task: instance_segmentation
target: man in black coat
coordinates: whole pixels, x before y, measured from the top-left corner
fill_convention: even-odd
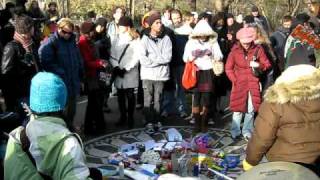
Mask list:
[[[6,111],[12,111],[21,112],[21,102],[28,102],[29,92],[31,80],[32,78],[39,69],[38,66],[38,61],[37,52],[34,48],[32,38],[34,29],[33,25],[33,21],[30,17],[26,16],[20,16],[16,18],[14,39],[5,45],[3,52],[1,64],[1,68],[2,80],[3,87],[2,88],[6,106]],[[23,117],[23,110],[21,114]]]

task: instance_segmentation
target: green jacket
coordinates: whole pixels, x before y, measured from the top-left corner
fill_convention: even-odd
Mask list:
[[[82,149],[82,145],[78,138],[66,128],[66,124],[62,119],[54,117],[43,117],[39,118],[33,119],[27,124],[26,133],[30,141],[30,145],[29,150],[34,159],[35,159],[37,168],[36,169],[25,152],[21,149],[20,134],[24,127],[19,127],[11,132],[7,146],[4,164],[4,179],[7,180],[27,179],[38,180],[42,180],[42,178],[38,172],[40,172],[51,177],[55,180],[76,180],[89,179],[89,170],[85,163],[85,156]]]

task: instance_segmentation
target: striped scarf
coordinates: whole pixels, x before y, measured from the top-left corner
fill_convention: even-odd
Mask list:
[[[24,37],[20,34],[16,32],[14,34],[14,40],[19,41],[17,42],[21,43],[27,54],[32,54],[32,48],[33,42],[31,36],[29,37],[31,38],[26,38]],[[30,62],[30,63],[35,66],[34,67],[37,73],[39,70],[39,69],[38,65],[33,56],[33,54]]]
[[[33,42],[31,36],[30,38],[26,38],[24,37],[20,34],[16,32],[14,34],[14,38],[13,36],[14,40],[15,40],[22,44],[23,48],[27,51],[25,52],[32,52],[32,46]]]

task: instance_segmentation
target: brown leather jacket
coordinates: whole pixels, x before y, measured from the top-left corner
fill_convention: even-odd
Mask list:
[[[249,164],[253,165],[257,165],[265,154],[269,161],[276,161],[299,162],[313,165],[320,155],[320,71],[318,70],[312,73],[312,75],[301,77],[294,81],[285,81],[285,78],[282,78],[269,88],[265,95],[265,100],[260,107],[258,116],[255,121],[255,126],[254,131],[247,148],[247,155],[246,159]],[[296,74],[300,72],[292,72]]]

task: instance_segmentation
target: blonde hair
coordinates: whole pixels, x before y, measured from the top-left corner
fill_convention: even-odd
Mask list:
[[[128,31],[129,35],[134,39],[136,39],[140,38],[140,36],[136,29],[134,28],[130,28]]]
[[[264,29],[258,25],[252,27],[256,30],[257,35],[256,40],[257,41],[262,44],[266,44],[271,45],[271,41],[270,41],[268,36],[266,32],[265,30],[264,32]]]
[[[71,19],[67,18],[63,18],[59,20],[57,24],[58,24],[58,28],[63,29],[61,28],[67,27],[71,29],[74,29],[74,25]]]

